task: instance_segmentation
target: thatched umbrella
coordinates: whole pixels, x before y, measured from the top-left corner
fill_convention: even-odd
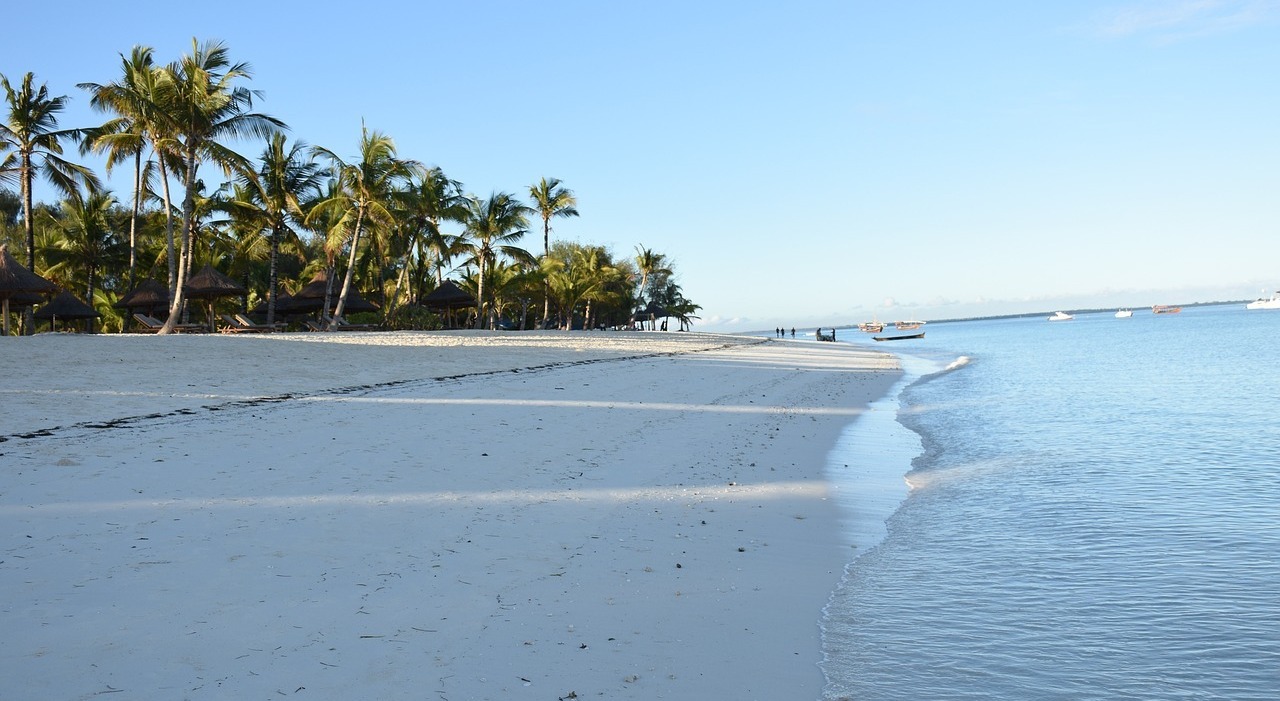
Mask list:
[[[9,253],[7,243],[0,246],[0,296],[3,312],[3,332],[6,337],[10,334],[9,315],[11,298],[17,298],[17,303],[30,299],[32,293],[47,293],[56,291],[56,285],[44,278],[28,270],[14,259]]]
[[[207,265],[189,279],[183,287],[183,294],[192,299],[206,299],[208,308],[208,316],[210,331],[215,331],[213,311],[213,300],[217,298],[243,296],[247,294],[247,290],[230,278],[216,270],[211,265]]]
[[[376,311],[380,308],[378,304],[365,299],[357,293],[354,289],[349,292],[344,311],[353,313],[358,312],[371,312]],[[334,295],[330,301],[331,303],[328,311],[331,313],[336,310],[338,299],[338,295]]]
[[[420,304],[425,307],[433,309],[454,309],[468,307],[474,307],[476,303],[475,297],[461,288],[451,280],[445,280],[440,286],[421,299]]]
[[[278,291],[276,299],[276,314],[289,315],[297,313],[295,298],[287,292],[283,291]],[[250,314],[263,315],[267,313],[268,307],[268,299],[263,299],[250,310]]]
[[[29,307],[33,307],[45,301],[47,296],[47,293],[23,292],[11,294],[9,300],[11,311],[17,311]]]
[[[167,287],[161,283],[150,279],[143,281],[114,304],[115,308],[130,310],[141,309],[154,316],[157,309],[167,310],[169,306],[169,292]]]
[[[321,271],[315,275],[312,280],[295,294],[289,308],[289,312],[312,312],[321,311],[325,306],[325,298],[328,285],[327,272]],[[379,307],[374,303],[364,299],[354,289],[349,292],[344,311],[350,312],[359,312],[376,311]],[[337,305],[340,289],[328,290],[329,298],[329,312],[333,311]]]
[[[52,330],[57,331],[57,320],[93,319],[101,316],[95,309],[83,302],[67,291],[63,291],[56,296],[48,303],[34,312],[34,318],[51,321]]]
[[[421,305],[429,309],[446,310],[449,314],[451,327],[453,324],[452,316],[455,310],[465,308],[476,307],[476,298],[461,288],[451,280],[446,280],[420,301]]]
[[[113,307],[126,310],[131,314],[137,311],[155,317],[168,312],[169,306],[169,292],[167,286],[154,280],[148,279],[143,281],[114,304]],[[124,327],[128,328],[132,321],[126,317]],[[156,312],[163,309],[160,315]]]
[[[667,309],[656,302],[650,302],[645,309],[635,311],[635,318],[642,320],[640,321],[648,320],[651,325],[651,330],[656,330],[656,319],[660,317],[665,318],[671,316]]]

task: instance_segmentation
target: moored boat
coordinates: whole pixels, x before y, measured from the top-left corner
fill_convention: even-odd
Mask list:
[[[895,335],[881,335],[873,336],[873,340],[878,342],[887,341],[903,340],[924,338],[925,334],[922,330],[911,334]]]
[[[1246,304],[1246,309],[1254,310],[1263,309],[1280,309],[1280,291],[1276,291],[1270,298],[1260,298],[1251,303]]]
[[[884,330],[885,326],[884,322],[872,321],[863,322],[858,325],[858,329],[863,332],[870,333],[878,333]]]
[[[925,334],[923,328],[927,322],[916,320],[905,320],[892,323],[892,328],[888,329],[882,324],[880,330],[874,333],[873,340],[878,341],[905,340],[910,339],[923,338]]]
[[[1129,318],[1133,316],[1133,311],[1129,309],[1120,309],[1114,314],[1115,318]]]
[[[1048,317],[1048,321],[1065,321],[1074,319],[1074,316],[1061,311],[1059,311]]]
[[[1152,310],[1152,314],[1173,314],[1180,313],[1182,310],[1180,306],[1165,305],[1153,305]]]

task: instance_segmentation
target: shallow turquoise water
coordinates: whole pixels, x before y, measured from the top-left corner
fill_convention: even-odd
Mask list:
[[[1248,311],[1235,305],[1189,309],[1166,317],[1139,311],[1128,320],[1101,313],[1054,324],[1038,319],[929,324],[926,340],[891,348],[936,371],[964,355],[968,364],[924,378],[902,391],[900,419],[920,440],[907,479],[913,488],[888,522],[883,542],[854,561],[824,620],[829,699],[1280,699],[1280,312]]]

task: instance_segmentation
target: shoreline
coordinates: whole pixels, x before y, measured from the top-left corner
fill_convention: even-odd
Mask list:
[[[92,386],[83,405],[65,401],[79,380],[74,371],[6,387],[8,405],[31,420],[4,435],[57,425],[65,428],[0,444],[8,469],[0,479],[0,522],[12,537],[0,557],[3,692],[16,697],[73,697],[119,690],[136,697],[285,695],[318,698],[394,696],[409,687],[439,698],[819,698],[822,692],[820,616],[850,557],[825,463],[841,431],[900,377],[893,356],[868,349],[706,334],[509,335],[462,332],[423,341],[352,334],[289,344],[193,337],[179,350],[145,337],[103,360],[178,379],[133,393]],[[86,424],[143,413],[132,408],[159,404],[172,413],[98,430]],[[43,357],[73,356],[111,344],[48,341]],[[291,358],[272,380],[252,375]]]

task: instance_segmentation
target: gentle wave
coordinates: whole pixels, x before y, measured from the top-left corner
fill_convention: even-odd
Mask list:
[[[1079,315],[1072,325],[1016,320],[931,325],[928,342],[911,351],[935,358],[940,371],[905,388],[899,420],[920,434],[921,448],[905,477],[912,490],[888,521],[884,540],[854,561],[824,614],[826,699],[1001,699],[1052,700],[1280,699],[1280,503],[1274,498],[1280,489],[1280,432],[1269,430],[1280,395],[1275,369],[1280,368],[1280,315],[1250,315],[1232,308],[1191,308],[1174,320],[1143,315],[1119,322],[1110,315]]]

